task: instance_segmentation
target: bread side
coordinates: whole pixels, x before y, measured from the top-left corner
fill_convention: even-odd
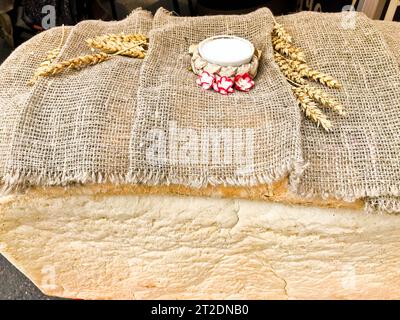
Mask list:
[[[136,195],[129,193],[109,194],[90,191],[85,187],[78,193],[41,194],[35,192],[3,199],[0,209],[0,250],[47,294],[71,298],[140,299],[224,299],[245,298],[249,299],[360,298],[400,298],[398,269],[400,246],[400,216],[367,215],[357,210],[329,209],[247,200],[148,194]]]

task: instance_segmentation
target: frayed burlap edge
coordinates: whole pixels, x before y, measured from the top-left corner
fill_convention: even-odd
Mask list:
[[[366,200],[364,209],[367,213],[382,214],[399,214],[400,210],[400,198],[381,197],[379,198],[370,198]]]
[[[70,174],[63,172],[57,173],[39,172],[31,170],[23,171],[11,171],[6,173],[1,181],[2,187],[0,193],[4,195],[17,191],[21,191],[34,185],[51,186],[67,186],[73,184],[103,184],[107,183],[120,184],[171,185],[176,184],[194,188],[202,188],[210,185],[213,186],[221,185],[230,186],[240,186],[249,187],[261,184],[271,184],[289,176],[289,188],[294,191],[306,166],[302,161],[295,160],[284,163],[279,170],[271,171],[261,174],[257,174],[246,176],[241,176],[223,177],[204,174],[184,177],[177,177],[172,173],[168,173],[160,171],[153,171],[136,168],[125,174],[121,173],[87,172],[75,172]]]

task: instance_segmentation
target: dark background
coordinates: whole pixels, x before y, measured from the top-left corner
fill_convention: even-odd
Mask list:
[[[42,25],[42,20],[45,15],[42,12],[43,7],[47,5],[53,5],[56,11],[56,25],[72,25],[82,20],[87,19],[117,20],[123,18],[133,9],[137,7],[142,7],[154,12],[158,7],[162,6],[181,15],[198,15],[243,13],[251,11],[259,7],[267,6],[277,15],[290,13],[302,10],[314,10],[333,11],[341,11],[344,5],[351,4],[351,0],[257,0],[160,0],[141,0],[137,1],[129,0],[0,0],[0,11],[7,11],[10,20],[8,28],[4,28],[4,21],[2,34],[8,36],[8,42],[11,47],[16,46],[44,29]]]

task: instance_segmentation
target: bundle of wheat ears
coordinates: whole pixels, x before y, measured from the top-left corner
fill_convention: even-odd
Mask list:
[[[71,59],[55,63],[54,62],[57,58],[61,50],[64,39],[64,29],[60,45],[55,49],[48,52],[46,58],[37,69],[32,79],[29,83],[34,85],[38,78],[52,76],[59,74],[70,69],[79,69],[100,63],[118,55],[128,56],[129,57],[142,59],[144,58],[148,48],[148,39],[145,35],[139,34],[126,34],[122,33],[118,34],[110,34],[99,36],[93,39],[86,40],[88,46],[92,49],[93,53],[88,55],[79,56]]]
[[[274,58],[280,69],[292,87],[293,92],[298,102],[301,109],[307,117],[327,131],[331,131],[333,126],[331,122],[319,107],[322,106],[330,108],[341,115],[345,115],[342,105],[322,90],[318,88],[310,86],[306,80],[314,81],[330,88],[339,89],[341,86],[339,82],[332,77],[328,75],[313,69],[306,64],[304,53],[298,48],[293,45],[292,37],[287,32],[281,24],[275,22],[272,37],[272,42],[274,50]]]

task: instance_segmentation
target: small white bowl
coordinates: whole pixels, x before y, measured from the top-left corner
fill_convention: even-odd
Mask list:
[[[208,38],[199,43],[199,47],[198,48],[200,56],[207,61],[214,64],[222,66],[230,66],[237,67],[250,62],[254,54],[255,49],[252,43],[246,39],[235,36],[225,35],[220,35]]]

